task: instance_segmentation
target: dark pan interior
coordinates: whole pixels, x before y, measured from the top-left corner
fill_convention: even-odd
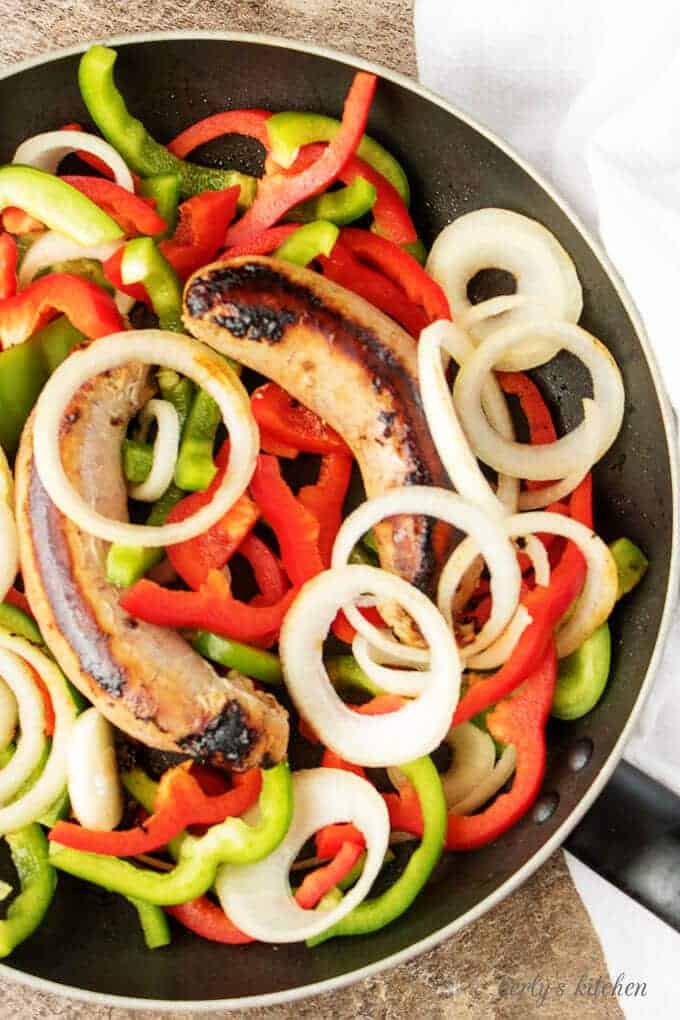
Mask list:
[[[555,232],[575,260],[585,293],[584,323],[612,349],[626,379],[627,411],[623,432],[596,472],[598,526],[607,538],[626,534],[646,550],[652,565],[641,587],[618,608],[614,620],[614,671],[605,696],[594,712],[574,725],[550,725],[550,760],[544,787],[555,812],[540,824],[529,816],[497,843],[473,854],[451,857],[411,910],[393,926],[369,938],[337,940],[310,952],[303,946],[230,948],[208,944],[177,929],[172,947],[151,954],[143,951],[135,917],[126,902],[62,875],[54,904],[43,927],[9,959],[9,966],[29,974],[102,993],[174,1000],[205,1000],[272,993],[335,977],[383,959],[440,929],[477,904],[529,860],[564,821],[596,777],[629,716],[653,651],[667,590],[672,528],[672,497],[668,450],[656,391],[633,326],[604,269],[566,215],[522,168],[473,128],[404,87],[385,81],[380,84],[370,118],[370,131],[402,160],[412,182],[414,217],[427,243],[457,214],[483,206],[503,206],[535,217]],[[327,58],[265,45],[230,41],[169,39],[121,45],[117,78],[132,108],[160,140],[167,140],[196,119],[226,107],[306,108],[339,115],[352,72],[348,66]],[[88,123],[76,84],[77,57],[66,57],[0,80],[0,160],[9,160],[16,145],[27,136],[76,120]],[[578,419],[587,380],[573,360],[564,355],[537,375],[566,426]],[[215,143],[195,157],[209,162],[237,159],[248,169],[256,169],[261,159],[253,143]],[[576,772],[572,750],[583,741],[593,749],[588,765]],[[9,865],[5,860],[0,875],[9,879]]]

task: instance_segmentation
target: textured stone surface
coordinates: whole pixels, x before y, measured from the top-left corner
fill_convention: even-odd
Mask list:
[[[558,852],[525,886],[472,926],[420,958],[351,987],[291,1005],[244,1012],[248,1020],[396,1020],[407,1017],[417,1020],[511,1020],[539,1015],[547,1020],[570,1018],[611,1018],[623,1015],[613,998],[584,998],[576,992],[581,978],[607,980],[607,972],[597,937],[568,874],[562,854]],[[8,63],[82,41],[125,33],[163,29],[225,29],[273,33],[343,49],[412,74],[416,73],[410,0],[175,0],[158,0],[152,5],[132,5],[121,0],[0,0],[0,63]],[[134,1020],[181,1020],[187,1013],[99,1007],[33,991],[10,981],[0,981],[0,1020]],[[225,1013],[212,1012],[200,1015],[215,1018]]]

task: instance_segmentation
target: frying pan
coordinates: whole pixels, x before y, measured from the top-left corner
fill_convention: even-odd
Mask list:
[[[619,757],[655,670],[670,620],[678,580],[677,493],[674,426],[657,368],[632,303],[611,266],[564,204],[524,162],[472,120],[407,78],[340,54],[262,36],[213,33],[170,33],[119,39],[118,81],[132,109],[159,139],[169,139],[194,120],[224,108],[310,109],[339,116],[354,66],[375,70],[382,76],[368,128],[403,163],[413,187],[413,216],[427,244],[457,215],[484,206],[502,206],[536,218],[552,230],[573,257],[584,289],[583,325],[608,344],[622,369],[626,390],[626,417],[618,440],[595,471],[597,527],[607,540],[625,534],[645,550],[652,564],[641,586],[618,607],[613,617],[613,671],[605,695],[594,711],[574,724],[549,723],[549,759],[541,798],[532,812],[496,843],[473,853],[448,856],[410,910],[387,929],[367,937],[331,941],[311,951],[301,945],[224,947],[176,931],[172,947],[153,953],[142,952],[134,919],[125,901],[61,874],[56,898],[42,927],[2,966],[0,972],[40,988],[114,1005],[200,1010],[278,1003],[341,985],[416,955],[475,919],[523,882],[563,841],[605,785]],[[76,88],[80,48],[21,64],[0,79],[0,163],[9,160],[19,142],[32,134],[88,118]],[[589,379],[577,362],[564,353],[535,374],[564,429],[579,421],[581,398],[588,393]],[[209,145],[194,155],[198,161],[238,165],[257,173],[262,161],[254,143],[233,139]],[[9,860],[0,858],[0,877],[11,878]]]

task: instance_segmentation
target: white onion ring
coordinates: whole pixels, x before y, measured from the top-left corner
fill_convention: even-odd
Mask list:
[[[110,722],[101,715],[93,706],[81,713],[73,726],[67,760],[68,791],[73,812],[81,825],[87,828],[102,831],[111,831],[120,823],[124,810],[124,800],[119,776],[114,743],[114,730]]]
[[[20,725],[21,729],[15,752],[9,762],[0,772],[0,803],[6,803],[18,790],[38,765],[45,746],[44,726],[45,722],[44,703],[31,672],[21,658],[4,648],[0,648],[0,676],[13,692],[18,705]]]
[[[417,671],[399,668],[386,668],[390,666],[403,667],[402,659],[389,654],[385,654],[371,646],[364,636],[356,633],[352,643],[352,652],[358,664],[371,681],[386,692],[408,697],[413,697],[421,694],[427,677]]]
[[[551,571],[550,562],[546,548],[542,541],[535,535],[526,535],[524,547],[522,550],[530,560],[534,571],[535,583],[543,587],[547,587],[550,581]]]
[[[13,156],[12,163],[30,166],[54,174],[65,156],[76,151],[85,151],[100,158],[114,174],[115,182],[121,187],[130,192],[134,192],[134,182],[131,172],[118,152],[104,139],[89,133],[71,130],[60,130],[37,134],[20,144]]]
[[[492,613],[483,630],[477,638],[473,647],[475,651],[492,642],[508,624],[518,603],[521,577],[514,549],[503,534],[504,526],[480,512],[479,508],[444,489],[425,486],[411,486],[393,490],[363,503],[345,519],[336,537],[332,557],[332,566],[346,563],[355,544],[364,533],[384,518],[402,514],[422,514],[442,520],[469,534],[475,550],[470,560],[465,562],[466,570],[477,555],[483,555],[489,569],[492,600]],[[429,650],[405,646],[386,636],[362,616],[352,604],[343,607],[351,624],[376,648],[402,658],[404,665],[428,665]]]
[[[39,674],[46,684],[55,714],[55,725],[50,754],[42,773],[33,786],[18,800],[0,808],[0,834],[12,832],[34,821],[51,807],[66,785],[66,756],[77,711],[69,693],[65,678],[54,662],[34,645],[23,639],[0,631],[0,647],[13,652],[32,666]]]
[[[466,658],[466,668],[481,670],[490,670],[498,668],[504,664],[510,656],[523,632],[531,622],[532,618],[526,608],[521,603],[517,608],[512,619],[499,638],[482,651]]]
[[[458,697],[460,684],[460,662],[454,639],[445,622],[427,596],[399,577],[375,567],[353,565],[331,568],[306,583],[288,611],[280,634],[280,655],[287,688],[299,712],[326,745],[346,760],[358,764],[377,767],[403,763],[429,753],[436,748],[447,732]],[[323,641],[338,610],[366,591],[370,591],[382,601],[396,601],[413,617],[430,649],[430,664],[421,694],[395,713],[379,716],[361,716],[341,701],[329,679],[322,658]]]
[[[251,411],[248,394],[233,371],[217,353],[195,340],[162,330],[135,330],[113,334],[95,341],[85,349],[75,351],[52,375],[43,389],[36,407],[34,429],[34,458],[41,481],[55,505],[84,531],[112,543],[158,547],[179,543],[203,533],[222,517],[243,493],[252,476],[259,448],[259,432]],[[66,475],[60,458],[59,437],[61,420],[69,403],[83,384],[95,375],[122,366],[132,360],[167,366],[190,378],[217,402],[230,436],[231,448],[229,467],[209,504],[181,522],[152,527],[111,520],[94,511],[75,490]]]
[[[15,579],[19,569],[18,533],[14,513],[14,488],[13,477],[4,451],[0,445],[0,601],[2,601]]]
[[[168,401],[160,399],[150,399],[142,410],[140,418],[143,423],[149,423],[154,419],[157,425],[157,433],[153,446],[153,460],[151,470],[145,481],[130,487],[128,491],[131,498],[144,502],[155,502],[163,495],[173,480],[178,453],[180,438],[180,425],[178,413],[173,404]]]
[[[499,327],[529,321],[547,307],[549,316],[576,323],[582,311],[582,291],[572,259],[554,236],[539,222],[509,210],[485,208],[460,216],[439,234],[431,249],[426,269],[445,290],[454,319],[469,315],[472,306],[467,294],[468,283],[480,270],[495,268],[511,272],[516,280],[515,306],[490,320],[486,317],[471,326],[476,339],[483,339]],[[537,346],[524,344],[507,354],[498,367],[507,370],[526,369],[545,362],[557,351],[543,338]],[[516,298],[530,298],[525,304]]]
[[[452,751],[452,760],[448,769],[440,775],[447,806],[451,807],[472,792],[494,769],[496,758],[495,745],[490,735],[469,721],[450,728],[445,738],[445,742]],[[391,767],[387,771],[391,782],[398,790],[407,780],[399,768]]]
[[[620,372],[613,357],[603,344],[579,327],[568,323],[543,321],[508,327],[489,336],[461,366],[454,387],[454,403],[469,442],[478,457],[495,469],[519,478],[546,480],[565,477],[581,467],[584,446],[592,441],[587,434],[595,427],[601,436],[597,451],[597,460],[609,449],[620,429],[623,417],[625,396]],[[567,435],[549,444],[532,445],[510,441],[501,436],[487,421],[481,403],[482,388],[500,356],[526,334],[529,329],[539,335],[558,339],[561,346],[577,356],[589,369],[593,382],[594,400],[601,414],[601,429],[592,415]],[[584,409],[589,402],[584,399]]]
[[[514,745],[508,745],[490,773],[466,797],[450,807],[450,812],[457,815],[469,815],[476,811],[489,801],[507,781],[516,769],[517,755]]]
[[[557,654],[561,659],[574,651],[608,618],[616,602],[618,587],[618,576],[615,562],[606,544],[589,528],[572,518],[549,512],[534,511],[515,515],[507,519],[505,523],[509,534],[514,538],[534,533],[551,533],[567,538],[578,546],[586,561],[587,571],[584,585],[568,617],[556,631]]]
[[[16,699],[12,691],[4,681],[0,680],[0,750],[4,750],[13,739],[18,723],[18,709]]]
[[[245,933],[262,942],[287,943],[305,940],[327,930],[353,910],[367,895],[382,865],[389,839],[389,816],[383,799],[369,782],[347,771],[320,768],[297,771],[292,776],[294,808],[291,824],[282,843],[264,859],[249,865],[225,865],[217,873],[216,890],[225,913]],[[362,872],[358,880],[337,905],[328,911],[302,909],[291,895],[289,881],[290,868],[305,842],[322,827],[336,822],[353,822],[365,836],[367,852]]]
[[[66,262],[78,259],[92,259],[102,262],[108,259],[124,244],[123,240],[110,242],[99,245],[85,246],[56,231],[51,230],[45,232],[31,245],[23,259],[18,274],[18,283],[20,288],[27,286],[41,270],[60,262]]]

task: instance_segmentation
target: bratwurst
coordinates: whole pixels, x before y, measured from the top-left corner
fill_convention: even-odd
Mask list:
[[[390,319],[361,298],[312,271],[269,257],[242,256],[217,262],[196,272],[185,286],[184,324],[195,337],[281,385],[286,391],[329,423],[345,440],[357,459],[368,498],[396,487],[415,484],[449,485],[425,421],[417,381],[416,342]],[[381,565],[431,594],[437,569],[432,540],[434,523],[426,517],[401,515],[377,525],[376,535]],[[420,642],[407,616],[388,610],[389,620],[404,640]]]
[[[107,543],[83,532],[54,506],[41,483],[33,457],[33,428],[30,420],[24,431],[17,460],[16,491],[22,574],[30,605],[48,645],[68,679],[117,727],[150,747],[181,753],[235,771],[277,762],[287,754],[288,715],[272,696],[254,691],[250,680],[237,674],[223,678],[174,631],[134,620],[120,606],[120,592],[106,581]],[[64,414],[60,437],[61,456],[67,476],[90,505],[106,517],[127,520],[127,494],[121,466],[121,444],[128,423],[151,395],[146,366],[134,364],[97,376],[79,391]]]

